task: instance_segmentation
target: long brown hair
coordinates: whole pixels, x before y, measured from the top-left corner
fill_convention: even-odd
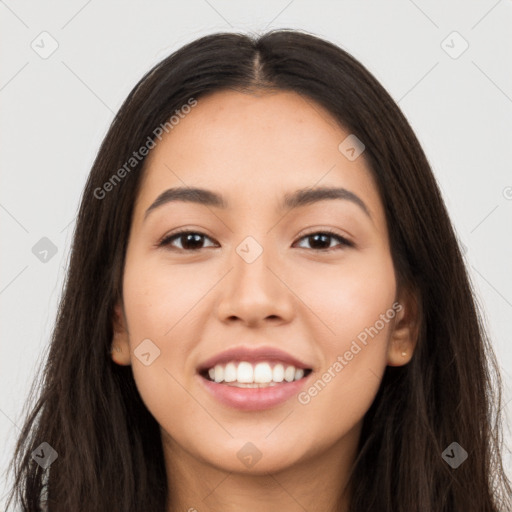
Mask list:
[[[16,497],[25,512],[40,510],[45,499],[49,512],[89,510],[97,512],[164,512],[168,491],[159,426],[139,397],[130,367],[116,366],[109,355],[114,304],[122,297],[122,273],[133,209],[144,168],[144,158],[127,171],[126,165],[133,153],[156,137],[155,129],[164,124],[193,97],[198,102],[208,93],[228,89],[251,93],[262,89],[293,91],[325,107],[340,124],[365,143],[365,156],[376,181],[385,210],[397,279],[416,288],[421,306],[421,325],[415,353],[409,365],[386,368],[379,391],[364,419],[358,455],[351,472],[351,510],[359,512],[496,512],[511,509],[511,488],[501,461],[501,381],[495,357],[482,324],[461,252],[438,187],[422,148],[396,103],[364,66],[336,45],[300,30],[277,30],[257,37],[224,32],[203,37],[179,49],[148,72],[130,93],[112,123],[90,172],[77,216],[68,272],[37,400],[27,416],[12,462],[15,479],[9,502]],[[36,463],[31,454],[45,441],[59,456],[47,469]],[[455,441],[469,454],[456,470],[447,463],[442,453]],[[115,183],[111,176],[125,165],[125,173]],[[108,195],[97,193],[111,179]]]

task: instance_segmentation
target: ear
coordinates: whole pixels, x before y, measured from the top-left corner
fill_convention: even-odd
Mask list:
[[[111,356],[114,362],[120,365],[130,365],[131,361],[130,352],[129,338],[126,319],[123,308],[119,302],[114,306],[113,331],[114,331],[111,352]]]
[[[391,331],[388,345],[387,364],[390,366],[401,366],[409,363],[413,355],[417,342],[421,320],[421,309],[419,303],[419,293],[414,289],[403,287],[397,297],[397,299],[393,307],[396,313]]]

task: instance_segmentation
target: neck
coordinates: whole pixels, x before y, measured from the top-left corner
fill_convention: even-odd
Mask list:
[[[361,426],[360,423],[334,445],[330,445],[310,456],[306,455],[292,465],[283,468],[241,472],[224,470],[218,465],[212,465],[186,451],[164,432],[162,432],[169,493],[167,511],[172,512],[184,511],[193,512],[237,512],[241,510],[245,512],[305,512],[347,512],[350,499],[350,491],[347,487],[349,473],[356,456]]]

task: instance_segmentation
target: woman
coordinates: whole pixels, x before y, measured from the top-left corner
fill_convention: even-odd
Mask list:
[[[510,511],[510,487],[501,462],[499,412],[501,401],[498,367],[481,323],[455,234],[429,164],[409,124],[387,92],[360,63],[332,43],[299,31],[279,30],[254,38],[238,34],[213,34],[186,45],[149,71],[129,95],[107,133],[89,177],[78,214],[69,270],[39,399],[27,421],[13,460],[16,478],[14,492],[26,510],[38,510],[41,499],[48,510],[141,511],[423,511]]]

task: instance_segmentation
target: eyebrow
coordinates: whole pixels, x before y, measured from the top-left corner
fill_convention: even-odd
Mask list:
[[[355,204],[372,220],[370,212],[363,200],[358,196],[352,192],[344,188],[338,187],[317,187],[296,190],[292,193],[286,193],[283,201],[280,207],[285,210],[290,210],[325,200],[346,200]],[[225,209],[228,209],[228,202],[222,195],[207,189],[192,187],[177,187],[168,189],[161,193],[145,212],[144,217],[145,221],[150,212],[163,205],[172,202],[180,201],[193,203]]]

